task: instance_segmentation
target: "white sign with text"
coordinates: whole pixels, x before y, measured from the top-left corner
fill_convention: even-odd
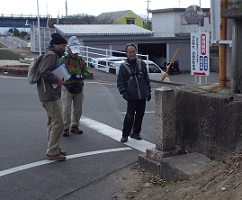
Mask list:
[[[210,67],[209,66],[209,33],[207,32],[194,33],[196,32],[192,33],[191,34],[191,75],[204,76],[209,76]]]

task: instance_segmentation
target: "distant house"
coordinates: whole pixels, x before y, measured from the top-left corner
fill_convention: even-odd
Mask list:
[[[201,27],[198,26],[198,24],[188,24],[185,19],[184,17],[185,13],[185,8],[169,8],[167,9],[148,10],[151,14],[152,12],[152,31],[154,32],[154,36],[157,37],[163,37],[190,36],[191,31],[192,32],[196,32],[201,31],[210,32],[211,30],[211,25],[209,22],[209,18],[208,13],[210,9],[208,8],[203,8],[204,16],[204,17],[201,23]]]
[[[51,31],[55,31],[59,33],[67,39],[74,34],[84,46],[88,46],[92,48],[97,48],[110,50],[123,51],[127,43],[135,43],[138,48],[138,53],[141,54],[148,55],[150,59],[156,61],[154,57],[160,56],[165,56],[167,61],[171,61],[170,60],[179,44],[182,44],[182,49],[178,52],[177,56],[180,60],[180,71],[189,71],[190,61],[189,57],[190,55],[190,37],[154,37],[154,32],[138,26],[131,24],[81,24],[77,25],[65,24],[55,24],[53,29]],[[32,46],[36,47],[31,51],[38,52],[38,31],[37,26],[32,32],[31,48]],[[47,48],[51,37],[50,37],[52,32],[48,31],[41,30],[41,33],[43,33],[42,40],[46,41],[46,46],[43,44],[41,45],[42,49]],[[119,53],[113,52],[112,56],[117,56]],[[97,54],[95,57],[98,57],[98,51]]]
[[[133,24],[143,28],[144,27],[143,22],[143,18],[136,14],[130,10],[128,10],[124,11],[110,12],[102,13],[99,15],[97,17],[99,21],[100,22],[106,24]]]
[[[72,25],[56,24],[55,27],[56,31],[62,35],[67,38],[74,35],[87,46],[100,48],[118,50],[122,51],[127,43],[133,42],[139,40],[144,40],[149,39],[153,36],[153,32],[135,25],[131,24],[128,25],[124,24],[103,24],[81,25]]]

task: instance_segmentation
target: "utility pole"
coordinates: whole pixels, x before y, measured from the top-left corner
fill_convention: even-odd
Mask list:
[[[37,9],[38,23],[38,37],[39,41],[38,39],[39,43],[39,54],[40,56],[42,51],[41,48],[41,36],[40,27],[40,23],[39,8],[39,1],[37,0]]]
[[[65,2],[65,8],[66,12],[65,15],[67,18],[68,14],[68,9],[67,4],[67,0]]]
[[[226,85],[226,44],[220,44],[219,47],[219,86],[221,87],[225,87]],[[226,40],[226,19],[222,18],[220,18],[220,40]],[[220,10],[221,12],[226,9],[227,9],[227,0],[220,0]]]
[[[48,5],[47,0],[46,1],[46,17],[48,17],[49,16],[48,11]]]
[[[149,20],[149,4],[151,1],[150,0],[146,0],[147,6],[147,24]]]

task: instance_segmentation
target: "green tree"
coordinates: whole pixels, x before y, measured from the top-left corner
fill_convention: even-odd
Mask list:
[[[28,33],[26,31],[22,31],[21,33],[20,31],[20,37],[27,39],[28,37]]]
[[[18,29],[14,28],[10,28],[8,32],[12,34],[14,36],[20,36],[20,33]]]

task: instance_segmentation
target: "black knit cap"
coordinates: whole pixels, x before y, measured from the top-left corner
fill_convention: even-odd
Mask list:
[[[58,44],[56,45],[61,44],[67,44],[67,43],[66,39],[61,36],[61,35],[57,33],[53,33],[51,36],[52,38],[50,42],[51,47],[53,44]]]

